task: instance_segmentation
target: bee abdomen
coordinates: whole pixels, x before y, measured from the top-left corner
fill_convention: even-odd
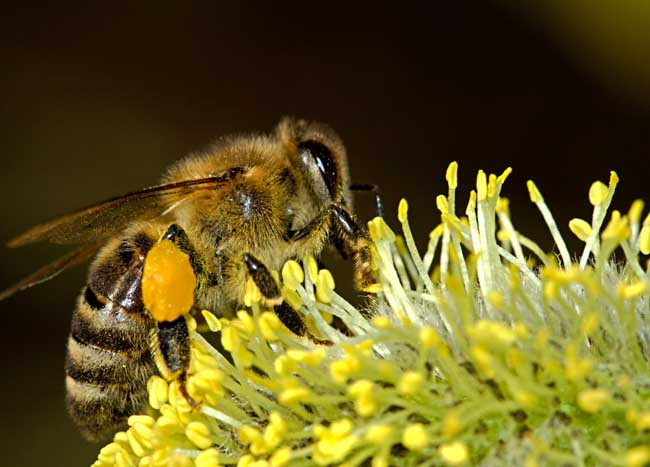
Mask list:
[[[148,348],[148,330],[150,325],[145,314],[130,312],[95,292],[88,286],[80,297],[73,315],[66,359],[66,382],[68,410],[85,437],[90,440],[99,440],[105,438],[126,425],[126,418],[143,408],[147,399],[146,382],[156,370]]]

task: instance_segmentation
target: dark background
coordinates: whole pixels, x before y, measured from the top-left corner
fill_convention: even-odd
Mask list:
[[[550,250],[551,244],[536,209],[529,203],[524,181],[534,177],[568,238],[567,222],[572,216],[591,218],[586,193],[593,179],[607,180],[609,169],[616,169],[622,178],[615,206],[626,211],[633,198],[646,196],[650,84],[647,10],[636,10],[641,3],[627,2],[625,10],[599,2],[528,2],[525,11],[506,2],[466,1],[437,3],[430,10],[402,2],[386,7],[326,7],[217,4],[126,6],[98,6],[6,9],[1,20],[0,173],[0,239],[7,240],[32,224],[104,198],[152,184],[168,164],[220,135],[235,132],[270,131],[282,115],[289,114],[329,122],[346,141],[354,181],[379,183],[383,190],[387,213],[394,220],[399,197],[409,198],[414,229],[421,245],[439,220],[434,201],[436,194],[445,193],[444,171],[450,160],[460,161],[461,210],[479,168],[498,173],[511,164],[515,170],[506,187],[517,227]],[[2,303],[3,318],[0,336],[3,375],[1,433],[3,458],[6,465],[87,465],[99,449],[82,441],[65,415],[63,376],[64,347],[76,294],[85,280],[82,267]],[[37,246],[1,252],[0,286],[7,286],[63,251],[56,246]],[[372,217],[372,202],[357,198],[361,217]]]

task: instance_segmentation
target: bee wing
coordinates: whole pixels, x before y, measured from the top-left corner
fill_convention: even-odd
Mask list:
[[[101,246],[103,242],[96,242],[91,244],[87,244],[80,247],[44,266],[7,289],[0,293],[0,302],[18,292],[51,279],[66,269],[78,265],[95,254]]]
[[[7,243],[8,247],[16,247],[35,242],[44,241],[60,244],[90,243],[105,238],[122,230],[131,222],[137,219],[149,219],[163,214],[165,210],[174,207],[171,203],[174,198],[178,201],[178,197],[191,194],[199,190],[214,189],[223,184],[227,179],[228,175],[223,175],[194,180],[189,180],[151,187],[139,191],[116,197],[33,227]]]

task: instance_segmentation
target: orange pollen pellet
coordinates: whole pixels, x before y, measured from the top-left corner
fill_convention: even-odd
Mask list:
[[[142,281],[142,294],[144,304],[154,319],[158,321],[173,321],[190,310],[194,301],[194,292],[196,284],[196,277],[190,263],[189,256],[181,251],[172,241],[164,239],[155,244],[148,253],[145,260]]]

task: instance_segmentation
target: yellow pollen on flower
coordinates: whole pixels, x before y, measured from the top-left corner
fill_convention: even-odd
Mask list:
[[[244,332],[249,335],[253,334],[255,331],[255,322],[252,317],[247,311],[243,310],[238,310],[237,315],[238,321],[234,322],[237,327]]]
[[[282,324],[276,314],[271,312],[266,311],[262,313],[258,319],[258,324],[260,331],[263,336],[268,342],[272,342],[278,340],[278,336],[276,332],[282,328]]]
[[[245,286],[244,295],[244,303],[247,307],[251,307],[252,305],[260,302],[262,298],[262,295],[254,281],[249,277],[246,282]]]
[[[480,343],[488,345],[496,340],[506,344],[509,344],[515,341],[517,337],[512,329],[496,321],[480,320],[472,325],[468,326],[467,331],[471,338]]]
[[[455,441],[455,442],[444,444],[439,447],[439,454],[447,464],[452,465],[459,465],[465,463],[469,458],[469,452],[466,445],[459,441]]]
[[[348,394],[355,399],[355,409],[360,416],[364,417],[372,415],[375,409],[375,404],[372,392],[374,384],[371,380],[359,380],[351,385],[348,390]]]
[[[628,212],[628,217],[632,223],[637,223],[640,221],[643,209],[644,209],[644,201],[640,199],[636,199],[632,203]]]
[[[448,206],[448,202],[447,198],[443,195],[438,195],[436,198],[436,206],[439,211],[444,215],[448,213],[449,208]]]
[[[406,371],[402,376],[397,386],[398,392],[403,395],[411,395],[416,394],[424,380],[424,376],[420,372],[414,371]]]
[[[308,389],[299,385],[294,385],[296,386],[289,387],[285,389],[279,394],[278,399],[281,404],[286,405],[290,405],[299,402],[303,401],[309,397],[311,393]]]
[[[640,251],[645,255],[650,254],[650,225],[644,225],[641,230],[639,236],[639,243]]]
[[[528,180],[527,183],[527,187],[531,201],[534,203],[543,202],[544,200],[541,194],[541,193],[535,184],[532,180]]]
[[[341,359],[332,362],[329,368],[331,377],[335,381],[339,383],[344,383],[348,377],[354,374],[358,371],[360,367],[360,363],[358,359],[354,356],[348,355]]]
[[[456,411],[451,410],[447,413],[444,418],[442,422],[442,433],[444,437],[450,438],[456,435],[460,431],[462,426],[461,421]]]
[[[512,167],[508,167],[497,177],[497,181],[499,185],[503,185],[504,184],[506,180],[512,172]]]
[[[371,238],[376,242],[381,240],[385,240],[389,242],[394,242],[396,237],[394,233],[386,223],[382,217],[376,217],[368,223],[368,227]]]
[[[297,262],[293,260],[288,260],[284,265],[282,269],[282,277],[284,285],[291,290],[295,290],[299,284],[301,284],[304,280],[304,273],[303,269]]]
[[[499,291],[494,290],[489,292],[488,291],[487,297],[489,301],[494,307],[499,308],[503,307],[504,303],[503,296]]]
[[[487,197],[487,178],[485,173],[483,170],[479,170],[476,180],[476,189],[477,197],[478,201],[484,201]]]
[[[316,283],[316,296],[319,301],[323,303],[330,303],[332,299],[333,295],[333,291],[335,287],[334,279],[330,271],[326,269],[321,269],[318,274],[318,277]]]
[[[495,211],[498,213],[502,213],[508,215],[509,215],[509,199],[504,197],[499,197],[496,204]]]
[[[196,285],[196,277],[190,263],[189,256],[180,250],[172,241],[164,239],[160,241],[153,246],[146,255],[141,282],[143,302],[151,315],[156,321],[173,321],[190,310],[194,302],[194,292]]]
[[[637,446],[630,449],[625,453],[625,467],[642,467],[646,465],[650,460],[650,447],[646,446]]]
[[[414,451],[420,451],[426,448],[429,443],[429,436],[423,424],[415,423],[407,426],[403,432],[402,443],[407,449]]]
[[[269,460],[271,467],[281,467],[288,463],[291,459],[292,455],[292,451],[290,447],[286,446],[275,451]]]
[[[221,322],[219,320],[214,314],[207,310],[202,310],[201,312],[207,324],[209,329],[213,332],[219,332],[222,328]]]
[[[390,425],[386,424],[376,424],[369,427],[364,437],[365,440],[369,442],[374,444],[381,445],[386,442],[393,432],[394,428]]]
[[[229,326],[222,330],[221,337],[221,342],[224,349],[231,353],[236,350],[241,346],[241,339],[238,331],[234,326]]]
[[[582,241],[586,241],[592,233],[592,229],[590,224],[582,219],[574,218],[569,223],[569,227],[572,232]]]
[[[435,329],[429,326],[425,326],[420,329],[419,334],[419,338],[422,345],[428,348],[435,348],[440,344],[441,340],[438,334]]]
[[[312,283],[316,282],[318,275],[318,265],[316,260],[313,256],[309,255],[302,262],[306,264],[307,273],[309,278]]]
[[[524,390],[518,390],[513,392],[513,396],[516,401],[522,405],[526,407],[530,407],[534,405],[537,401],[537,397],[532,393],[528,391]]]
[[[286,376],[292,373],[296,368],[296,361],[292,359],[287,355],[281,355],[276,358],[274,362],[274,368],[276,372],[280,375]]]
[[[386,316],[382,316],[378,315],[373,317],[371,321],[372,325],[378,329],[388,329],[392,328],[392,323],[390,319]]]
[[[262,437],[261,431],[254,427],[245,425],[240,427],[238,431],[238,436],[241,441],[246,444],[250,444],[256,441]]]
[[[149,403],[151,407],[157,410],[161,408],[163,404],[167,402],[168,390],[168,382],[159,376],[155,375],[149,379],[147,386],[148,388],[149,399]]]
[[[599,411],[611,398],[610,394],[606,391],[601,389],[586,389],[577,394],[577,402],[579,407],[586,412],[591,413],[595,413]]]
[[[635,298],[645,293],[647,289],[647,282],[643,280],[639,280],[634,283],[627,285],[622,284],[619,286],[618,293],[621,298],[628,299]]]
[[[205,449],[209,448],[212,444],[212,440],[210,436],[210,431],[208,427],[201,422],[195,421],[188,424],[185,430],[185,434],[188,439],[200,449]]]
[[[239,459],[237,463],[237,467],[251,467],[255,461],[254,457],[250,454],[246,454]]]
[[[455,160],[449,164],[445,174],[445,178],[447,182],[450,189],[457,189],[457,180],[458,164]]]
[[[195,466],[198,467],[219,467],[218,456],[218,451],[214,448],[210,448],[202,451],[194,460]]]
[[[488,178],[487,192],[488,198],[490,198],[491,199],[495,197],[497,188],[497,178],[495,174],[490,174]]]
[[[408,211],[408,203],[406,199],[402,198],[399,203],[398,208],[398,220],[402,223],[406,222],[407,221]]]
[[[621,216],[619,211],[613,210],[610,221],[602,232],[601,236],[603,240],[612,240],[621,241],[628,238],[630,234],[630,230],[628,224],[628,220],[626,216]]]
[[[597,206],[603,203],[607,197],[608,193],[608,187],[603,183],[599,181],[595,181],[591,186],[589,190],[589,201],[593,206]]]

